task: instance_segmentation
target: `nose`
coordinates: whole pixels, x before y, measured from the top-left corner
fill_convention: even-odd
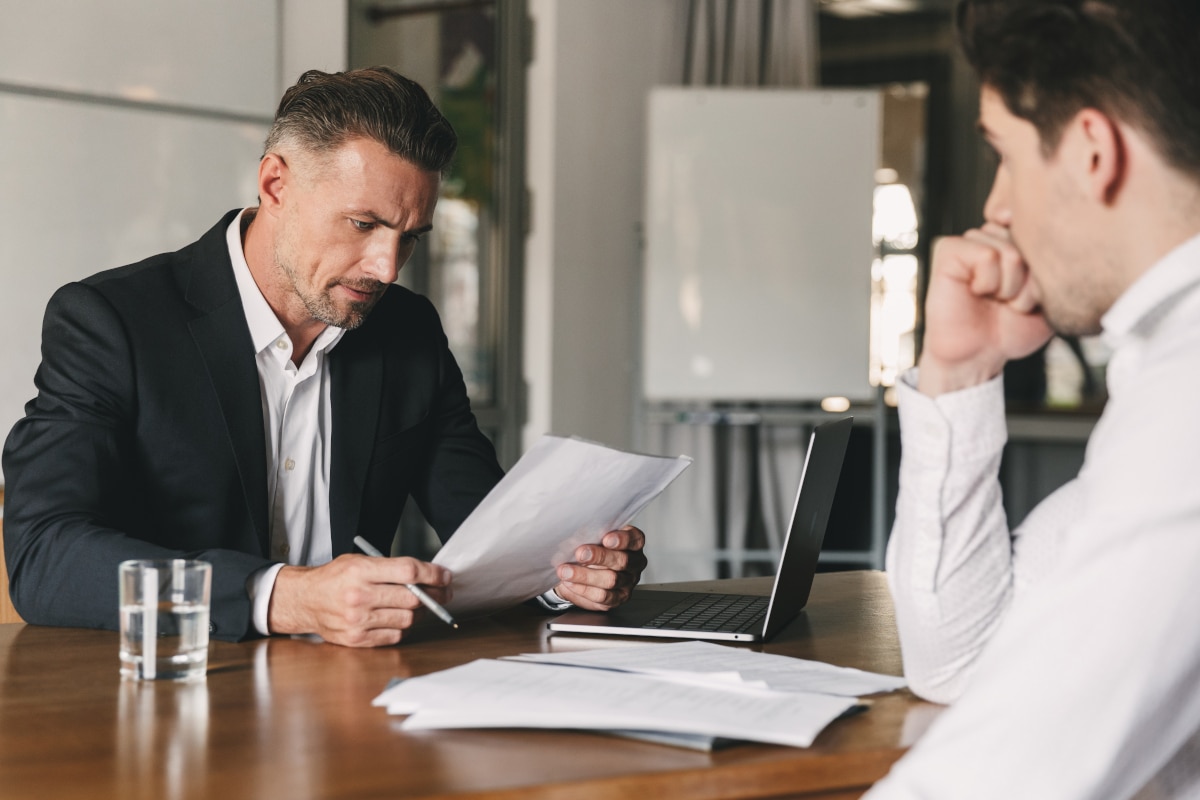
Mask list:
[[[399,270],[407,258],[403,245],[398,236],[379,243],[363,262],[366,273],[379,282],[385,284],[395,283]]]
[[[1012,217],[1009,193],[1008,178],[1003,168],[997,168],[992,187],[984,206],[984,216],[985,220],[1007,227],[1011,226]]]

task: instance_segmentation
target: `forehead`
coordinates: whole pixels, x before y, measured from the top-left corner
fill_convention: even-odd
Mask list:
[[[1000,94],[990,86],[984,85],[981,90],[980,97],[980,113],[979,126],[986,137],[991,138],[1009,132],[1018,123],[1022,121],[1009,111]]]
[[[383,144],[368,138],[351,138],[334,149],[311,156],[308,160],[314,174],[321,178],[332,179],[345,178],[362,179],[378,175],[385,177],[394,175],[419,176],[426,182],[441,180],[438,173],[428,171],[392,152]]]
[[[348,202],[368,206],[379,213],[398,210],[397,206],[416,211],[427,206],[431,212],[440,184],[440,176],[394,154],[383,145],[373,139],[358,138],[349,140],[334,150],[308,160],[303,168],[332,202],[344,203]]]

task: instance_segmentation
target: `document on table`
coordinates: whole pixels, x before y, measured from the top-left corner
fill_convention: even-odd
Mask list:
[[[665,679],[695,683],[705,680],[712,685],[727,686],[733,680],[778,691],[818,693],[851,697],[895,690],[907,685],[903,678],[775,654],[757,652],[743,648],[696,641],[684,643],[652,644],[561,653],[538,653],[507,657],[513,660],[594,668],[650,675]]]
[[[579,544],[598,543],[603,534],[627,524],[692,462],[688,456],[666,457],[627,453],[580,439],[544,435],[484,499],[436,555],[433,561],[453,571],[452,598],[446,605],[453,614],[466,616],[507,608],[548,591],[559,583],[556,567],[572,560]]]
[[[798,692],[782,692],[750,688],[722,688],[672,683],[645,676],[556,665],[482,659],[454,668],[400,682],[386,689],[373,703],[387,707],[390,713],[411,715],[400,726],[407,730],[506,727],[596,730],[609,732],[642,731],[752,741],[808,747],[825,726],[858,704],[853,698]]]

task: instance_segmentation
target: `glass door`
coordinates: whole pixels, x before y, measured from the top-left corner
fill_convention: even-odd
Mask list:
[[[461,367],[479,424],[496,446],[501,463],[509,468],[520,455],[520,435],[525,416],[521,361],[521,283],[525,220],[524,157],[525,72],[528,49],[528,23],[524,0],[442,0],[438,2],[384,2],[380,0],[350,0],[349,63],[352,68],[385,64],[420,83],[455,127],[460,147],[443,185],[434,220],[434,234],[424,239],[400,275],[400,283],[430,298],[439,311],[452,350]],[[407,554],[418,555],[436,546],[422,520],[409,509],[402,524],[401,545]]]

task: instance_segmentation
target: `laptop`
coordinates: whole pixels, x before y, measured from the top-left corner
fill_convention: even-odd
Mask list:
[[[812,432],[791,519],[770,597],[670,591],[636,591],[629,601],[611,612],[569,611],[546,624],[551,632],[663,638],[751,642],[766,641],[783,629],[807,603],[850,435],[852,417],[818,425]]]

